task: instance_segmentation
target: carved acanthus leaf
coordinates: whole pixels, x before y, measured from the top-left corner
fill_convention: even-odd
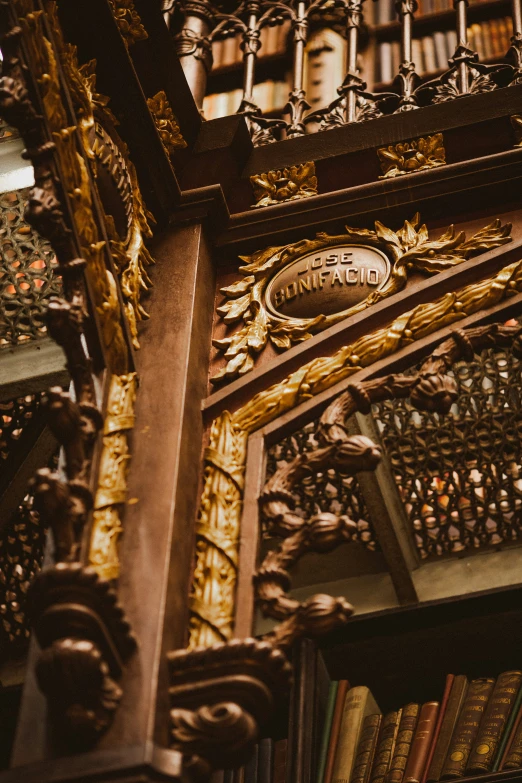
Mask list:
[[[246,374],[254,367],[256,355],[263,350],[269,340],[278,350],[286,349],[401,290],[406,284],[410,269],[426,274],[434,274],[448,269],[474,255],[511,242],[511,223],[503,225],[498,218],[468,238],[464,231],[456,231],[452,225],[439,238],[433,239],[418,213],[395,232],[376,220],[374,230],[346,227],[346,234],[332,236],[320,231],[313,240],[302,240],[290,245],[269,247],[250,256],[239,256],[245,263],[238,269],[245,277],[220,290],[227,299],[216,309],[225,324],[243,324],[230,335],[213,340],[213,345],[221,351],[228,364],[211,378],[214,383]],[[390,278],[383,287],[373,292],[362,302],[342,312],[327,316],[319,315],[314,318],[289,318],[283,321],[273,316],[265,304],[265,295],[268,284],[274,274],[302,255],[327,247],[347,243],[372,245],[383,250],[393,262]]]

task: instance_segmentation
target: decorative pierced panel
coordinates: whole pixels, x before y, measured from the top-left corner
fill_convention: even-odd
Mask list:
[[[24,652],[30,635],[29,627],[25,613],[28,588],[41,568],[43,558],[46,532],[39,522],[39,516],[32,508],[32,498],[28,497],[19,508],[12,521],[0,530],[0,658],[15,657]]]
[[[460,362],[453,367],[460,397],[447,416],[418,412],[405,400],[390,401],[374,406],[373,412],[408,516],[411,522],[416,546],[422,558],[460,553],[515,541],[522,537],[522,363],[507,351],[489,349],[473,362]]]
[[[42,393],[38,393],[5,402],[0,402],[0,422],[1,426],[0,439],[0,472],[3,465],[7,464],[10,455],[16,447],[17,442],[21,437],[25,429],[29,426],[41,404],[42,397]]]
[[[46,332],[44,317],[49,298],[60,293],[60,280],[54,275],[55,256],[49,243],[41,238],[24,220],[25,199],[27,194],[26,190],[0,194],[0,249],[1,253],[0,268],[0,347],[18,344],[28,340],[44,336]]]
[[[314,477],[305,478],[296,488],[296,513],[305,517],[310,517],[321,512],[328,512],[347,516],[358,524],[358,532],[356,538],[367,548],[372,551],[380,550],[364,500],[361,490],[355,477],[331,469],[324,473],[317,473]],[[316,422],[311,422],[298,431],[287,437],[269,449],[267,456],[267,479],[274,474],[276,470],[292,460],[303,452],[311,451],[319,447],[319,443],[315,436]]]

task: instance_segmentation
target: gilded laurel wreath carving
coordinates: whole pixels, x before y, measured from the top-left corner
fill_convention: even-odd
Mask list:
[[[456,231],[452,224],[439,238],[432,239],[418,212],[411,221],[405,221],[404,226],[395,232],[376,220],[374,230],[346,227],[346,233],[341,235],[317,234],[315,239],[306,239],[290,245],[269,247],[250,256],[239,256],[246,263],[238,269],[244,275],[243,279],[219,290],[226,296],[225,302],[216,310],[226,324],[242,324],[233,334],[212,342],[222,352],[228,364],[211,379],[214,383],[246,374],[253,368],[256,355],[262,351],[269,341],[279,350],[284,350],[400,291],[405,285],[411,270],[427,274],[435,274],[455,266],[471,256],[510,242],[511,223],[503,225],[498,218],[468,238],[463,231]],[[278,318],[269,311],[266,302],[267,287],[274,274],[306,254],[347,242],[379,248],[390,260],[392,265],[390,277],[385,285],[374,291],[363,301],[342,312],[310,318]]]

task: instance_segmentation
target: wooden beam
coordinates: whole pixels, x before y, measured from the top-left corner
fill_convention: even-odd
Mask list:
[[[0,352],[0,401],[10,400],[43,391],[52,386],[57,385],[67,387],[69,383],[69,374],[66,368],[66,360],[62,348],[49,337],[42,340],[33,341],[11,348],[3,348]]]

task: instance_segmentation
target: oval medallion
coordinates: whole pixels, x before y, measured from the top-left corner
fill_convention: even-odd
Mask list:
[[[353,244],[330,247],[301,257],[278,272],[269,283],[266,290],[266,303],[271,312],[279,318],[313,318],[319,315],[331,315],[343,312],[363,301],[373,292],[383,287],[389,278],[391,267],[389,260],[383,252],[370,246]]]

